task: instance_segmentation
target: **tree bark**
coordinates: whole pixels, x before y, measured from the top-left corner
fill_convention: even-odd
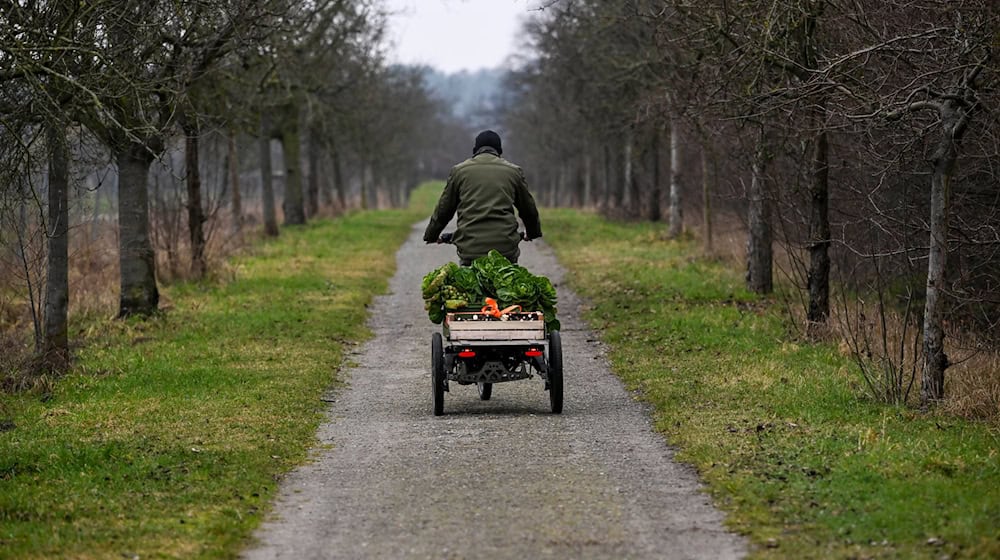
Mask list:
[[[94,204],[90,229],[90,239],[96,239],[100,233],[101,211],[100,201],[103,190],[93,175],[88,175],[87,180],[87,190],[93,192]]]
[[[752,166],[752,177],[749,195],[748,216],[748,238],[746,283],[749,291],[760,294],[767,294],[773,292],[772,267],[772,236],[770,220],[770,209],[765,186],[765,170],[770,156],[766,136],[762,131]]]
[[[635,134],[630,134],[627,150],[627,162],[626,164],[628,176],[626,183],[626,201],[625,203],[626,213],[629,218],[634,218],[640,215],[639,210],[640,203],[639,173],[636,172],[636,163]]]
[[[120,268],[121,291],[120,298],[119,317],[138,315],[149,315],[157,311],[159,295],[156,283],[155,256],[149,236],[148,172],[154,157],[146,146],[132,142],[117,154],[120,179],[119,188]]]
[[[187,121],[185,128],[185,178],[187,197],[187,206],[189,238],[191,250],[191,272],[194,278],[199,279],[203,278],[206,272],[204,223],[206,219],[202,205],[201,184],[199,165],[199,128],[195,122]]]
[[[608,212],[611,207],[613,199],[613,194],[614,190],[612,186],[613,166],[613,160],[610,146],[605,142],[602,147],[603,158],[602,181],[602,208],[604,212]]]
[[[661,155],[660,151],[661,131],[659,127],[655,129],[652,144],[652,186],[649,201],[649,212],[648,217],[651,222],[658,222],[662,219],[660,202],[662,188],[661,181]]]
[[[707,142],[702,145],[701,156],[702,178],[702,191],[704,234],[703,244],[705,253],[709,255],[713,253],[713,237],[711,195],[711,167],[709,163],[709,150]]]
[[[315,216],[318,212],[319,206],[319,196],[320,190],[318,136],[317,131],[311,131],[307,151],[309,178],[308,176],[306,206],[307,217]]]
[[[671,161],[670,184],[669,230],[668,234],[671,239],[679,238],[683,230],[683,217],[681,205],[681,188],[680,135],[678,122],[671,122],[670,131]]]
[[[369,198],[370,194],[370,185],[368,184],[367,173],[368,167],[366,159],[362,156],[360,164],[360,202],[362,211],[370,208],[370,202]]]
[[[347,200],[346,185],[344,179],[340,153],[332,139],[330,147],[333,172],[333,176],[338,204],[341,212],[346,212],[347,208]]]
[[[68,311],[69,293],[68,270],[69,263],[68,248],[68,224],[69,158],[64,126],[58,124],[48,127],[49,169],[48,194],[48,247],[44,315],[43,362],[47,368],[61,370],[65,368],[69,359],[68,336]]]
[[[385,192],[385,186],[378,166],[370,166],[370,173],[372,188],[372,199],[374,202],[373,209],[381,208],[383,203]],[[392,202],[390,198],[389,203],[391,207]]]
[[[616,190],[616,209],[620,211],[624,210],[628,203],[631,188],[633,172],[632,167],[632,134],[630,130],[626,135],[624,144],[623,161],[623,180],[621,185]]]
[[[285,225],[304,225],[306,221],[300,163],[301,147],[297,114],[292,113],[289,117],[284,120],[281,133],[285,170],[285,191],[283,205]]]
[[[829,291],[830,263],[829,250],[830,244],[829,203],[828,134],[820,118],[819,127],[815,140],[810,197],[809,247],[810,262],[807,280],[809,296],[807,319],[810,323],[825,323],[829,315]]]
[[[276,217],[271,150],[272,131],[269,117],[262,111],[259,143],[260,147],[261,189],[264,228],[266,236],[277,237],[279,233]]]
[[[232,216],[234,229],[239,232],[242,228],[243,222],[242,195],[239,178],[238,154],[236,132],[230,129],[228,137],[227,162],[228,172],[232,195]]]
[[[962,129],[960,123],[961,113],[951,100],[943,105],[941,112],[941,136],[932,159],[934,163],[930,200],[930,240],[923,326],[923,363],[921,381],[921,405],[926,406],[944,398],[944,374],[950,362],[944,350],[944,334],[942,292],[945,286],[948,257],[948,233],[950,218],[951,181],[957,161],[957,146]]]

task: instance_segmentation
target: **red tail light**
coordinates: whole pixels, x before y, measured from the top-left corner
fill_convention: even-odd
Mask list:
[[[525,352],[525,356],[530,357],[540,357],[544,354],[541,350],[535,349],[530,349]]]
[[[464,350],[459,352],[458,355],[461,358],[470,358],[475,357],[476,353],[472,350],[470,349],[466,349]]]

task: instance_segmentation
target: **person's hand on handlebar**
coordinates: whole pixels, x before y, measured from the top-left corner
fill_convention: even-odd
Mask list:
[[[453,232],[444,232],[439,236],[438,241],[439,244],[447,244],[452,242]]]

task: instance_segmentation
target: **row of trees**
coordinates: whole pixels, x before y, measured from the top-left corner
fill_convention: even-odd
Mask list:
[[[259,218],[267,235],[279,235],[278,220],[298,225],[327,208],[334,211],[404,203],[418,170],[438,158],[420,139],[452,124],[443,122],[444,108],[425,91],[422,69],[390,66],[383,60],[385,11],[377,0],[100,0],[93,2],[7,2],[0,19],[0,241],[5,249],[3,277],[19,276],[25,282],[34,318],[38,363],[46,368],[62,367],[68,359],[69,246],[87,202],[89,219],[97,221],[116,209],[120,289],[118,316],[149,315],[159,308],[156,240],[165,241],[169,254],[182,244],[188,254],[191,278],[205,275],[208,235],[223,228],[239,230],[247,217]],[[46,259],[40,274],[32,276],[32,258]],[[182,226],[187,239],[176,239]],[[256,187],[248,198],[248,183]]]
[[[713,207],[743,218],[747,239],[747,287],[757,293],[772,291],[775,242],[791,259],[790,276],[801,283],[805,313],[812,328],[826,324],[831,314],[831,270],[864,301],[875,298],[874,310],[865,321],[861,305],[855,308],[852,340],[864,366],[879,370],[869,377],[890,400],[905,400],[913,379],[900,374],[905,367],[919,372],[921,403],[931,404],[944,396],[945,329],[974,334],[995,345],[1000,307],[995,291],[1000,273],[1000,192],[997,165],[1000,160],[1000,65],[997,61],[1000,33],[1000,8],[991,0],[928,0],[916,3],[876,0],[774,0],[767,2],[689,2],[685,0],[552,1],[524,27],[531,52],[510,75],[506,104],[511,140],[521,146],[526,167],[537,171],[536,186],[550,203],[597,207],[609,215],[667,221],[667,236],[682,233],[686,210],[702,209],[703,240],[711,250]],[[888,315],[896,316],[903,333],[893,342],[887,334]]]

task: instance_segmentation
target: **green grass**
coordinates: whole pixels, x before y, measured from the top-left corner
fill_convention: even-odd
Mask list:
[[[654,406],[656,426],[679,451],[678,458],[697,467],[718,504],[727,512],[730,528],[750,536],[756,558],[942,558],[1000,558],[1000,439],[994,427],[865,401],[855,366],[832,345],[793,341],[777,307],[744,291],[740,272],[699,258],[694,243],[661,241],[661,225],[610,223],[590,214],[555,210],[543,213],[545,237],[569,272],[568,284],[590,302],[586,318],[611,348],[610,359],[617,374]]]
[[[183,284],[164,288],[169,311],[148,321],[108,321],[78,326],[90,334],[71,374],[55,383],[53,395],[43,402],[37,395],[6,396],[0,404],[17,428],[0,433],[0,557],[36,558],[177,557],[234,557],[258,523],[275,493],[277,478],[306,459],[324,410],[321,395],[336,381],[347,347],[366,338],[366,303],[385,290],[395,265],[394,253],[414,222],[428,215],[437,189],[430,185],[417,192],[410,210],[366,212],[283,231],[280,239],[263,243],[246,256],[231,262],[236,279],[222,284]]]

